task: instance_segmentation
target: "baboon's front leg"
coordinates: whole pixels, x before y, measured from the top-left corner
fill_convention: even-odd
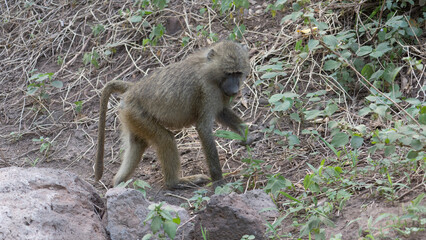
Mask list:
[[[197,124],[196,128],[200,138],[205,156],[209,169],[210,175],[213,181],[217,181],[222,179],[222,172],[220,164],[217,150],[212,131],[212,121],[207,120],[198,124]]]

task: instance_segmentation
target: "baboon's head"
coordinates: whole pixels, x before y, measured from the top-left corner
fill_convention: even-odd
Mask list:
[[[230,41],[221,41],[211,47],[207,54],[207,59],[215,66],[214,73],[214,78],[217,82],[224,93],[226,95],[230,97],[234,96],[238,93],[241,83],[247,76],[249,74],[250,68],[247,48],[238,43]]]

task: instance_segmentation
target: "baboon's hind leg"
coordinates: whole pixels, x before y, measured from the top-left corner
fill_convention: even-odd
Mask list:
[[[177,146],[175,141],[174,134],[154,120],[149,118],[142,117],[137,119],[138,127],[136,133],[144,136],[144,138],[150,139],[150,143],[154,145],[156,149],[157,155],[161,165],[166,187],[170,189],[188,187],[188,185],[201,184],[206,183],[211,180],[209,177],[203,174],[191,175],[193,176],[180,177],[181,171],[181,166]]]
[[[141,159],[144,152],[148,146],[147,142],[141,138],[129,132],[123,133],[124,149],[124,155],[123,160],[118,171],[113,180],[114,187],[123,182],[127,181],[131,176],[134,172],[138,165]]]
[[[200,174],[183,177],[180,177],[181,170],[181,166],[177,147],[173,133],[166,129],[161,126],[157,126],[157,132],[158,132],[154,138],[154,143],[156,147],[158,159],[160,160],[162,167],[166,185],[167,188],[184,188],[193,185],[203,184],[209,182],[210,178],[204,174]]]

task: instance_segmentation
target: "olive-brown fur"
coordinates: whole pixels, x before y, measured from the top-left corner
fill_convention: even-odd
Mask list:
[[[119,115],[122,125],[122,139],[124,143],[124,155],[122,164],[113,181],[114,186],[129,179],[142,158],[142,154],[148,146],[152,145],[156,148],[157,156],[162,166],[166,187],[171,188],[177,188],[190,183],[199,184],[209,180],[208,176],[201,174],[184,177],[180,177],[180,161],[174,135],[169,129],[180,129],[194,124],[201,140],[212,181],[222,180],[222,172],[212,130],[215,120],[244,136],[244,129],[243,122],[229,107],[231,97],[226,94],[232,92],[228,86],[239,87],[240,83],[248,74],[250,70],[247,50],[239,44],[231,41],[222,41],[189,56],[182,61],[157,70],[133,84],[121,81],[110,81],[103,89],[101,99],[97,156],[95,166],[95,179],[98,180],[102,177],[105,130],[105,120],[108,100],[111,93],[116,92],[123,93],[123,99],[119,109]],[[235,79],[239,80],[234,85]]]

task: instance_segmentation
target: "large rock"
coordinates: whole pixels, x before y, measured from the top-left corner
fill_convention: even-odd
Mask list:
[[[244,194],[240,194],[241,199],[254,210],[257,211],[264,220],[269,220],[273,221],[275,218],[279,217],[279,213],[278,209],[275,204],[272,200],[270,196],[267,194],[261,189],[256,189],[254,190],[248,191]]]
[[[39,168],[27,168],[9,167],[0,169],[0,239],[108,239],[106,232],[102,226],[97,210],[103,208],[103,203],[93,187],[75,175],[64,171],[51,169]]]
[[[150,222],[143,224],[150,210],[147,208],[153,203],[148,201],[147,201],[139,191],[133,189],[119,188],[113,188],[108,190],[106,194],[107,202],[107,213],[104,220],[106,221],[107,230],[109,233],[112,240],[129,239],[142,239],[146,234],[151,233],[150,226]],[[162,206],[172,210],[171,212],[172,216],[175,216],[174,212],[177,212],[181,220],[181,224],[178,228],[175,239],[186,239],[193,226],[193,224],[187,221],[191,218],[190,217],[187,211],[181,207],[165,204]]]
[[[262,191],[254,190],[256,191],[251,191],[246,194],[240,194],[232,193],[228,195],[213,195],[205,209],[199,213],[196,219],[194,228],[190,235],[190,239],[202,239],[201,226],[206,232],[210,239],[215,239],[240,240],[245,235],[251,235],[255,236],[255,239],[265,239],[265,222],[271,217],[277,216],[278,211],[267,211],[262,213],[261,210],[267,208],[276,208],[271,199]]]

